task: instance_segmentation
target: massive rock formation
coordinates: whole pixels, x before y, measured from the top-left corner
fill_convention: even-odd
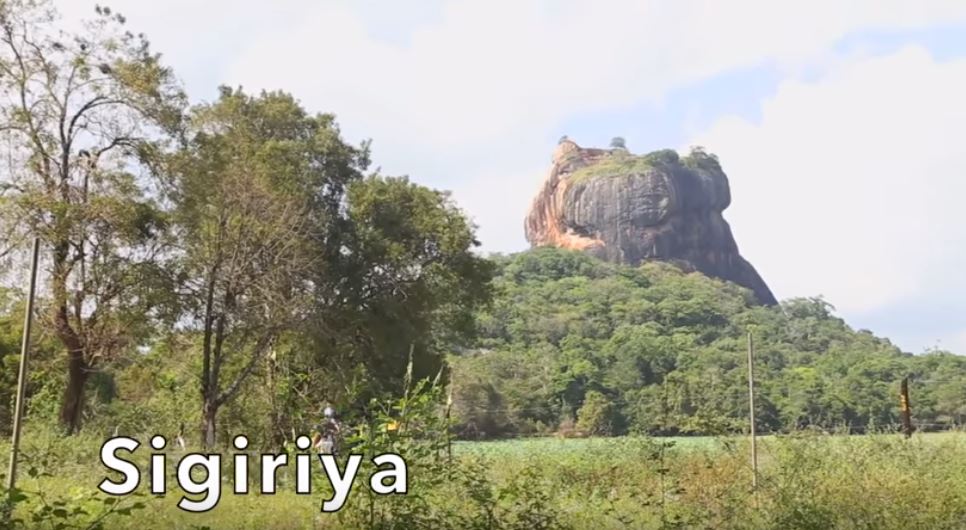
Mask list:
[[[760,303],[771,305],[778,303],[771,291],[749,262],[741,257],[728,224],[721,215],[731,201],[728,180],[715,157],[696,149],[683,159],[673,150],[658,151],[642,156],[632,155],[622,148],[608,150],[584,148],[564,138],[555,151],[550,172],[533,202],[525,222],[526,237],[532,246],[549,245],[586,251],[608,261],[634,265],[653,259],[674,262],[685,268],[730,281],[751,289]]]

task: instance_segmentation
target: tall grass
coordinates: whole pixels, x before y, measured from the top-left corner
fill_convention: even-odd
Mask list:
[[[894,434],[857,436],[793,435],[762,439],[759,489],[752,492],[747,442],[740,438],[688,439],[621,438],[578,440],[531,440],[456,444],[453,463],[434,467],[435,477],[420,476],[429,468],[415,466],[410,499],[386,498],[378,528],[513,528],[592,528],[596,530],[628,528],[951,529],[966,528],[966,434],[952,433],[937,435],[914,435],[910,440]],[[345,509],[338,514],[319,514],[324,487],[311,496],[296,496],[287,474],[276,495],[233,496],[226,468],[221,505],[206,514],[183,513],[175,505],[180,494],[172,491],[165,497],[142,496],[143,508],[107,519],[104,528],[322,529],[364,527],[365,490],[355,488]],[[44,492],[48,501],[74,498],[93,491],[105,472],[97,459],[100,439],[36,437],[26,439],[24,470],[42,464],[56,471],[48,476],[23,476],[23,489]],[[17,515],[27,522],[43,503],[33,496],[17,507]],[[56,519],[31,523],[27,528],[55,528]],[[86,519],[78,517],[70,523],[82,528]]]

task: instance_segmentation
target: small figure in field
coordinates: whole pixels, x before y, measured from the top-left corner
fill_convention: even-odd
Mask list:
[[[184,437],[185,427],[183,422],[179,426],[179,431],[176,436],[175,440],[177,445],[181,451],[186,451],[186,441]]]
[[[323,411],[323,417],[321,422],[316,428],[316,433],[312,441],[312,447],[317,450],[319,454],[336,454],[337,450],[337,440],[341,430],[340,426],[335,417],[334,409],[330,406],[326,406]]]

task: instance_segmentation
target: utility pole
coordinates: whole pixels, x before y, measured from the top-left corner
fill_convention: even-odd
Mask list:
[[[909,398],[908,377],[904,377],[901,383],[900,394],[900,410],[903,432],[907,438],[912,436],[913,430],[911,419],[911,407]]]
[[[752,334],[750,330],[747,335],[748,347],[747,357],[748,363],[749,412],[750,426],[751,456],[751,463],[753,472],[752,483],[753,491],[756,491],[758,486],[758,462],[756,432],[755,413],[754,371],[753,367],[754,353],[754,346]]]
[[[23,420],[25,389],[27,382],[28,355],[30,348],[31,331],[33,317],[40,242],[39,238],[35,238],[33,247],[31,272],[22,341],[16,400],[14,415],[12,444],[7,481],[8,497],[13,495],[16,479],[18,453]]]

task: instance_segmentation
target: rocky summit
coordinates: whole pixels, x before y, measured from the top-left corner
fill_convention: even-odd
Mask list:
[[[721,215],[731,202],[729,182],[715,156],[695,148],[684,158],[672,150],[662,150],[643,155],[630,154],[623,146],[612,149],[583,148],[565,137],[556,148],[549,173],[532,203],[525,221],[526,237],[532,246],[548,245],[585,251],[610,262],[635,265],[647,260],[671,261],[684,268],[736,283],[753,291],[758,301],[766,305],[777,304],[774,295],[752,265],[740,255],[729,225]]]

